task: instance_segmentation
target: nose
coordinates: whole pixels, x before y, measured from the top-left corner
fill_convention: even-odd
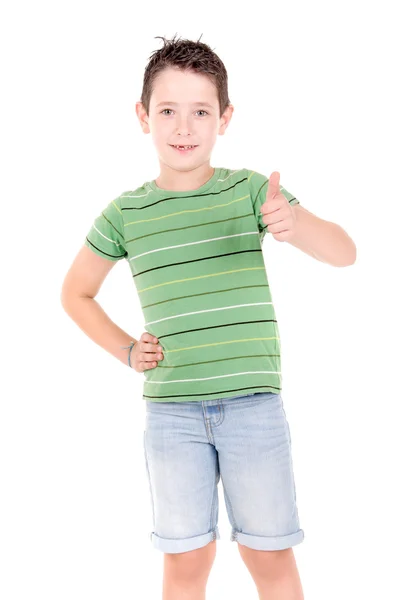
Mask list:
[[[191,132],[188,120],[188,118],[186,118],[180,117],[180,118],[177,123],[177,134],[183,136],[191,135]]]

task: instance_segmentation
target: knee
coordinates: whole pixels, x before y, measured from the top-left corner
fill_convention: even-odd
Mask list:
[[[278,578],[284,575],[289,568],[289,567],[295,560],[292,548],[281,550],[269,551],[259,550],[255,550],[238,543],[238,546],[241,556],[247,567],[254,577]]]
[[[164,562],[165,574],[170,577],[181,582],[189,582],[202,580],[208,578],[211,568],[215,558],[216,550],[216,539],[205,546],[191,551],[171,554],[166,552],[164,555]]]

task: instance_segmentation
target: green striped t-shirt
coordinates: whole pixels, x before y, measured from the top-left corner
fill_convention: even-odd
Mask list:
[[[145,330],[157,338],[165,356],[157,366],[144,371],[143,399],[157,402],[183,402],[235,397],[262,392],[280,393],[282,385],[279,331],[262,252],[262,242],[267,229],[263,222],[260,209],[265,200],[269,179],[258,172],[246,169],[233,170],[217,167],[212,177],[199,188],[189,191],[170,191],[158,188],[154,179],[131,191],[126,191],[109,203],[95,220],[84,242],[92,251],[112,261],[125,258],[129,264],[145,320]],[[280,184],[281,191],[291,205],[298,204],[298,200]]]

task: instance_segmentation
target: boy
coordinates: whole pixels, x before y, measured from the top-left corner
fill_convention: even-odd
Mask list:
[[[290,432],[282,402],[279,332],[260,244],[268,230],[277,241],[287,241],[317,259],[340,267],[355,263],[356,245],[340,226],[320,219],[300,206],[299,201],[280,185],[278,171],[268,177],[244,168],[237,170],[210,166],[210,157],[217,135],[224,134],[234,111],[228,97],[227,73],[220,59],[205,43],[163,38],[165,47],[153,53],[145,71],[141,100],[135,108],[143,133],[151,133],[159,159],[160,176],[112,200],[95,221],[63,284],[62,302],[65,309],[90,338],[127,365],[145,374],[143,398],[147,401],[144,448],[153,512],[152,545],[164,552],[163,600],[202,599],[216,550],[218,507],[217,483],[222,475],[228,517],[232,526],[231,540],[238,542],[239,552],[256,584],[260,599],[301,600],[303,594],[292,548],[305,538],[299,523],[292,463]],[[146,322],[146,330],[137,341],[115,325],[93,299],[111,268],[122,258],[128,260]]]

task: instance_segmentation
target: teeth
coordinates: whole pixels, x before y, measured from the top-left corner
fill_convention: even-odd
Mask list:
[[[191,148],[194,146],[174,146],[179,149],[182,148]]]

